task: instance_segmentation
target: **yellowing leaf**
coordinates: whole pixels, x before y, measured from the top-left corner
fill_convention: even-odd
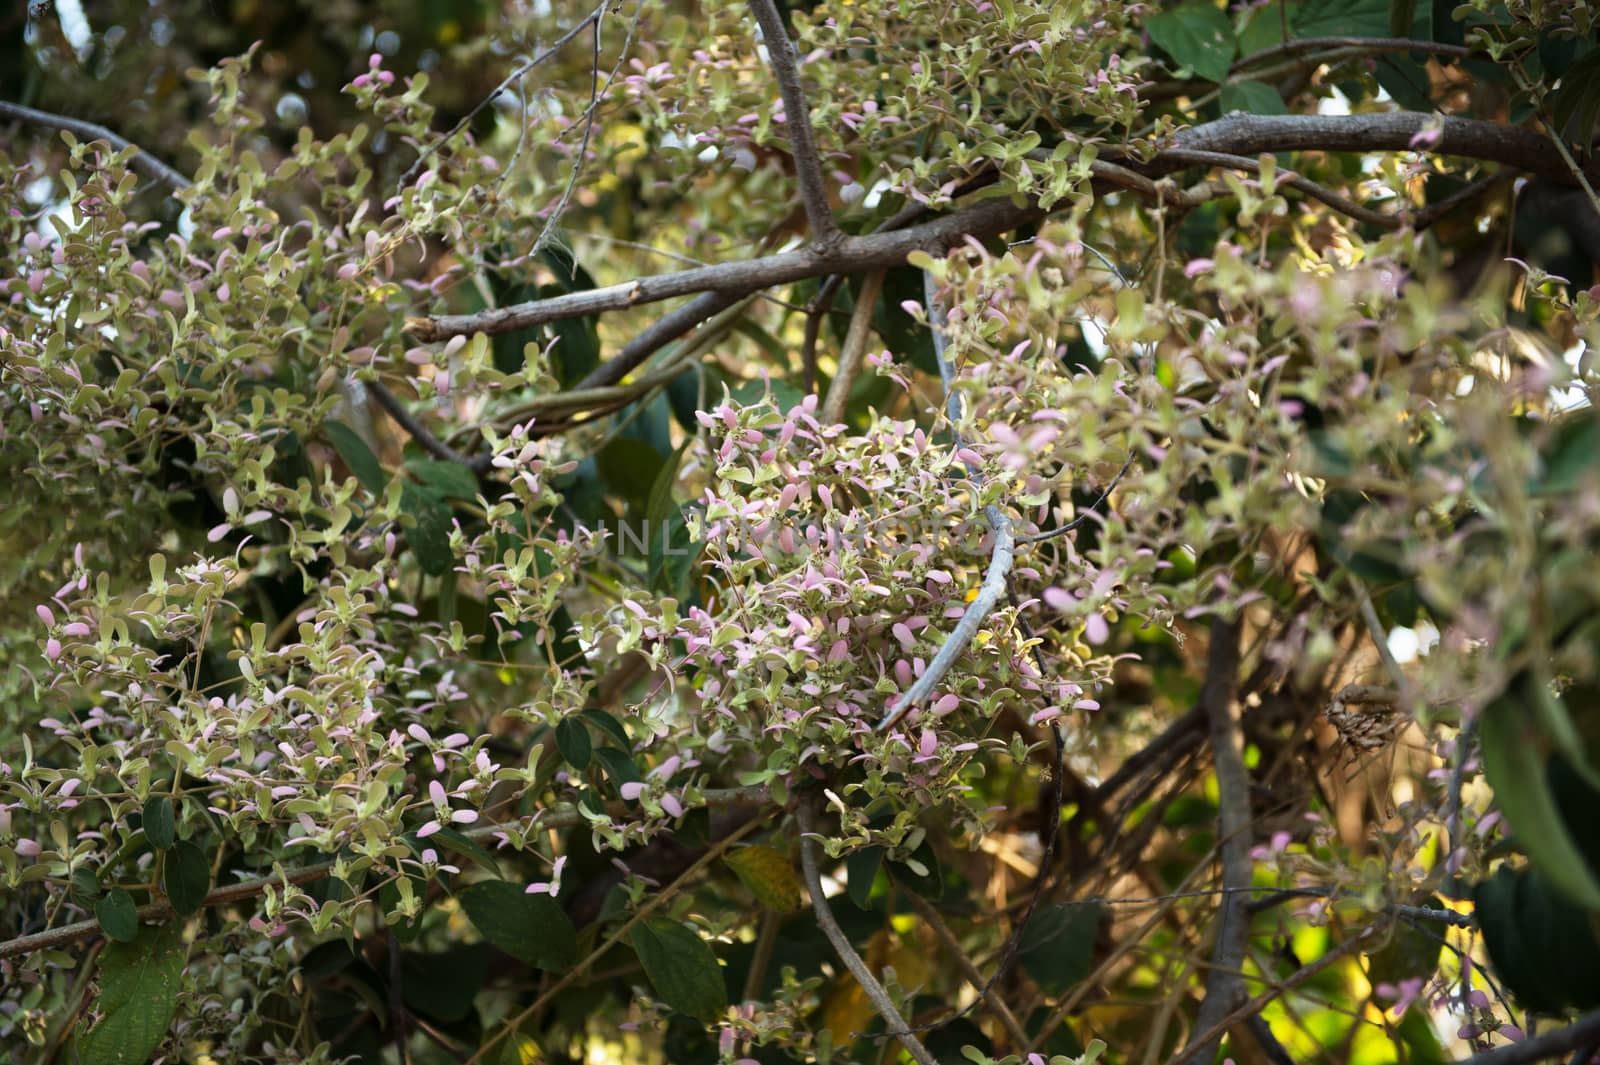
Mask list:
[[[732,851],[724,859],[744,884],[761,903],[774,911],[785,913],[798,911],[802,906],[800,883],[792,864],[780,851],[766,846],[751,846]]]

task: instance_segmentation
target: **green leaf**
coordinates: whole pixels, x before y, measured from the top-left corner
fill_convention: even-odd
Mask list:
[[[1513,870],[1502,864],[1493,878],[1479,883],[1473,893],[1475,914],[1494,968],[1517,999],[1529,1010],[1554,1015],[1570,1008],[1589,1009],[1600,1005],[1600,970],[1592,962],[1600,953],[1600,936],[1593,915],[1571,902],[1535,869]]]
[[[1427,982],[1436,971],[1443,938],[1448,929],[1442,922],[1433,928],[1428,921],[1407,920],[1395,922],[1387,942],[1367,956],[1368,981],[1374,986],[1385,982],[1397,986],[1406,979],[1419,978]],[[1413,905],[1439,910],[1444,908],[1443,900],[1424,894],[1413,900]]]
[[[1066,991],[1088,976],[1092,963],[1093,949],[1103,915],[1102,908],[1096,903],[1067,903],[1041,907],[1030,921],[1018,957],[1020,963],[1041,986],[1056,992]]]
[[[97,920],[101,928],[111,940],[124,943],[132,942],[137,936],[139,929],[136,905],[131,895],[122,887],[115,887],[98,901],[94,909]]]
[[[603,746],[593,750],[593,757],[598,760],[605,773],[614,786],[619,786],[624,783],[637,782],[642,779],[637,766],[632,757],[626,752],[613,747]]]
[[[102,1020],[79,1041],[80,1065],[145,1065],[164,1038],[176,1012],[178,994],[187,953],[181,921],[164,925],[141,928],[133,942],[113,942],[100,958],[100,993],[95,1003]]]
[[[322,422],[322,428],[347,466],[362,485],[375,495],[381,496],[387,483],[387,477],[379,461],[365,441],[351,428],[336,420],[329,419]]]
[[[577,718],[565,718],[556,725],[555,734],[557,746],[564,760],[573,768],[580,771],[585,770],[590,763],[593,744],[586,726]]]
[[[436,496],[442,499],[453,498],[472,501],[478,499],[479,485],[476,475],[468,468],[458,463],[417,458],[405,462],[405,468]]]
[[[402,489],[400,504],[401,512],[414,520],[406,530],[407,539],[423,572],[431,576],[438,576],[449,570],[455,559],[448,540],[453,527],[450,507],[428,490],[408,483]]]
[[[1181,65],[1210,81],[1221,82],[1227,78],[1237,45],[1231,26],[1224,12],[1208,0],[1193,0],[1179,7],[1153,16],[1145,23],[1151,39]]]
[[[600,470],[611,492],[623,498],[635,515],[647,515],[652,486],[664,464],[663,456],[645,441],[618,436],[595,456]]]
[[[425,840],[417,840],[414,834],[407,834],[407,839],[418,853],[427,848],[437,849],[439,845],[467,858],[477,865],[498,877],[502,875],[495,859],[487,850],[469,837],[449,826],[443,826]]]
[[[618,743],[623,749],[631,748],[631,742],[624,727],[614,716],[607,712],[596,708],[589,708],[581,711],[580,716],[591,725],[597,728]]]
[[[1221,108],[1224,113],[1239,111],[1255,114],[1276,115],[1287,114],[1287,108],[1278,91],[1265,82],[1252,80],[1227,84],[1222,87],[1220,98]]]
[[[1589,909],[1600,910],[1600,885],[1566,825],[1550,788],[1546,753],[1548,741],[1540,729],[1539,718],[1516,697],[1501,697],[1483,710],[1480,723],[1484,773],[1519,842],[1545,877],[1569,899]]]
[[[176,840],[176,828],[173,803],[168,796],[158,795],[147,800],[142,809],[142,822],[147,842],[156,850],[165,850],[171,847]]]
[[[678,922],[663,918],[650,918],[635,927],[631,935],[632,944],[648,979],[661,999],[678,1011],[709,1023],[727,1006],[727,993],[721,968],[711,948],[696,931]]]
[[[944,884],[940,863],[930,840],[924,840],[907,862],[890,860],[888,867],[891,874],[896,881],[926,899],[937,900],[943,896]],[[921,866],[927,872],[919,872],[910,862]]]
[[[800,882],[789,859],[772,847],[758,845],[739,848],[728,853],[724,860],[734,871],[741,881],[763,905],[779,913],[790,913],[798,911],[802,905]]]
[[[868,909],[875,880],[884,858],[884,848],[875,846],[858,850],[847,856],[846,861],[848,896],[859,909]]]
[[[561,972],[571,967],[578,957],[577,935],[571,920],[557,903],[547,895],[527,894],[522,888],[504,881],[483,881],[470,886],[457,895],[463,910],[485,940],[523,962],[549,972]]]
[[[1349,37],[1384,37],[1389,35],[1390,17],[1390,0],[1304,0],[1291,20],[1296,37],[1344,36]]]
[[[688,449],[695,441],[696,437],[689,437],[677,448],[661,467],[650,490],[646,510],[646,516],[652,529],[652,536],[656,535],[659,526],[678,511],[673,501],[672,494],[681,460]]]
[[[209,861],[202,849],[190,841],[180,841],[165,855],[163,869],[163,888],[174,910],[182,916],[197,912],[202,906],[211,886],[211,874]]]

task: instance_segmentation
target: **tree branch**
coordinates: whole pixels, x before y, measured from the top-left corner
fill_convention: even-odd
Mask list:
[[[1210,973],[1194,1031],[1208,1034],[1245,995],[1241,973],[1247,949],[1250,920],[1247,891],[1252,885],[1250,783],[1244,757],[1239,701],[1237,697],[1239,658],[1239,622],[1216,620],[1211,625],[1206,678],[1200,701],[1207,718],[1218,785],[1223,893]],[[1206,1062],[1214,1057],[1219,1036],[1190,1042],[1187,1053]]]
[[[1164,147],[1250,156],[1262,153],[1310,150],[1328,152],[1415,151],[1496,162],[1534,173],[1570,181],[1572,174],[1549,139],[1530,130],[1484,121],[1444,116],[1439,140],[1430,146],[1413,145],[1413,139],[1439,121],[1435,116],[1413,112],[1389,112],[1352,115],[1253,115],[1234,113],[1216,121],[1179,130]],[[1146,172],[1158,177],[1181,167],[1182,163],[1159,152]]]
[[[821,160],[813,136],[809,111],[801,83],[793,44],[790,40],[773,0],[749,0],[749,5],[761,29],[770,64],[779,85],[798,183],[814,243],[826,247],[836,242],[843,236],[832,215],[825,188]]]
[[[71,118],[0,100],[0,118],[9,118],[27,125],[70,132],[80,139],[88,141],[103,140],[109,143],[114,151],[121,151],[132,146],[137,152],[129,164],[136,170],[177,192],[190,188],[193,184],[186,176],[148,152],[103,126],[85,121]]]
[[[421,341],[430,342],[480,332],[495,335],[567,318],[612,311],[691,294],[716,293],[730,301],[762,289],[832,273],[852,273],[901,265],[912,251],[923,250],[938,257],[968,237],[989,237],[1042,217],[1041,211],[995,198],[908,229],[856,237],[845,236],[828,248],[810,248],[744,261],[731,262],[656,275],[609,286],[469,314],[408,318],[405,327]],[[674,323],[685,331],[693,325],[685,307]]]
[[[1361,222],[1389,229],[1399,229],[1407,223],[1405,218],[1370,209],[1292,171],[1278,170],[1278,184],[1294,188],[1348,216]],[[1170,149],[1161,153],[1161,158],[1171,161],[1191,163],[1195,165],[1241,170],[1254,174],[1260,174],[1261,166],[1258,160],[1237,155],[1188,149]]]
[[[916,1036],[908,1031],[909,1026],[883,987],[851,944],[828,907],[821,880],[816,841],[811,837],[816,833],[815,814],[809,803],[802,802],[797,808],[803,873],[818,924],[842,961],[853,975],[889,1029],[888,1035],[898,1037],[918,1065],[938,1065],[936,1060]]]

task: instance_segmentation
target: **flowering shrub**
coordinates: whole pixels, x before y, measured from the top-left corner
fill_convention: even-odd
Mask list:
[[[1528,1041],[1530,1020],[1599,1008],[1600,847],[1589,812],[1600,792],[1597,380],[1600,60],[1583,4],[1179,3],[637,4],[577,10],[469,3],[451,20],[410,11],[295,11],[218,44],[161,14],[147,55],[115,53],[140,16],[113,14],[105,69],[68,50],[76,24],[39,7],[29,17],[28,62],[74,72],[34,107],[0,102],[0,451],[10,495],[0,523],[0,1044],[23,1061],[961,1061],[1444,1060],[1526,1040],[1524,1061],[1593,1046],[1597,1013]],[[297,70],[294,40],[337,40],[340,92],[311,94],[326,57]],[[140,107],[73,120],[96,85],[130,88]],[[182,90],[157,75],[203,58]]]

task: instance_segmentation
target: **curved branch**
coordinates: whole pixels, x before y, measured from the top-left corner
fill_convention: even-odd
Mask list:
[[[796,809],[801,833],[800,841],[803,872],[818,924],[842,961],[853,975],[889,1029],[888,1035],[898,1037],[919,1065],[938,1065],[936,1060],[916,1036],[909,1031],[909,1026],[883,987],[851,944],[828,907],[821,879],[816,843],[812,837],[816,829],[814,812],[809,804],[802,802]]]
[[[177,192],[192,187],[190,179],[152,154],[113,132],[104,126],[0,100],[0,118],[10,118],[31,126],[70,132],[82,140],[105,140],[117,152],[133,146],[137,152],[129,164],[136,170]]]

